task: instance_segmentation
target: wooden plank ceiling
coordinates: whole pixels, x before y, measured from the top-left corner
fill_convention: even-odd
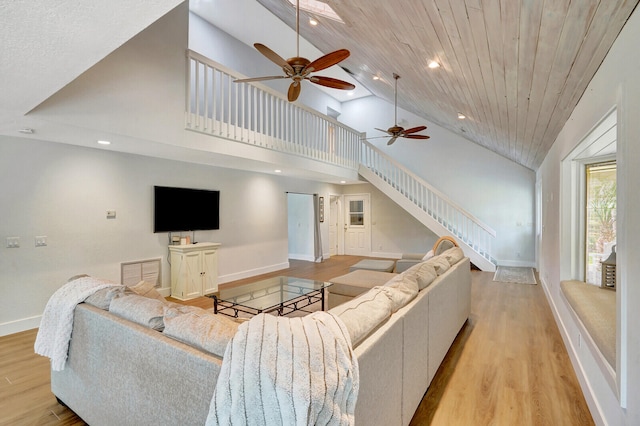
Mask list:
[[[320,23],[314,27],[306,24],[312,14],[302,10],[300,16],[300,35],[325,53],[341,48],[349,49],[352,55],[340,64],[375,95],[394,103],[393,72],[400,74],[397,105],[535,171],[538,167],[639,0],[326,0],[345,23],[313,15]],[[257,0],[288,25],[295,29],[295,8],[286,0]],[[441,68],[428,69],[430,59],[441,63]],[[466,115],[465,121],[457,118],[458,111]]]

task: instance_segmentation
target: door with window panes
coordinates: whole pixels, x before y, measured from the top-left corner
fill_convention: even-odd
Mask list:
[[[370,234],[370,213],[369,194],[360,194],[356,195],[345,195],[345,223],[344,227],[345,231],[345,255],[370,255],[371,251]]]

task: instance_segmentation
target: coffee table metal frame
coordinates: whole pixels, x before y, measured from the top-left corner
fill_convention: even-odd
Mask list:
[[[320,301],[322,311],[325,307],[325,290],[332,283],[284,276],[279,276],[225,290],[226,295],[222,293],[214,293],[206,296],[214,299],[214,312],[237,318],[240,312],[252,315],[275,312],[280,316],[289,314],[296,311],[308,312],[304,308]],[[261,298],[265,299],[270,298],[278,300],[274,302],[267,302],[266,306],[256,307],[250,306],[257,303]]]

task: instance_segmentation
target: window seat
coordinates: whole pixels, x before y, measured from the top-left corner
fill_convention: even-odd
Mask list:
[[[561,281],[561,289],[567,301],[602,354],[611,367],[615,369],[616,361],[616,293],[606,289],[580,281],[573,280]]]

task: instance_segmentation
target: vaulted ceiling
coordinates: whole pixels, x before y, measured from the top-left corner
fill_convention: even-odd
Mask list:
[[[301,12],[300,35],[325,54],[340,48],[350,49],[351,56],[339,64],[352,74],[359,89],[394,102],[393,73],[399,74],[398,95],[399,106],[533,170],[538,167],[622,28],[640,0],[325,0],[343,18],[343,23],[312,14],[320,22],[315,28],[306,24],[312,13]],[[114,49],[179,4],[181,0],[114,0],[107,6],[94,2],[78,4],[70,0],[49,1],[37,0],[34,5],[20,2],[0,2],[0,32],[3,41],[0,56],[0,133],[14,134],[29,110],[63,87]],[[191,0],[192,6],[207,7],[227,21],[224,30],[239,38],[252,30],[240,9],[230,19],[226,14],[230,8],[243,9],[259,6],[258,15],[268,14],[263,5],[289,27],[295,29],[295,8],[286,0]],[[283,39],[277,29],[262,28],[271,38],[267,44],[280,53],[279,46],[271,41]],[[442,66],[436,69],[427,68],[430,60],[437,60]],[[459,111],[468,117],[462,121],[457,118]]]
[[[325,53],[341,48],[349,49],[352,55],[340,64],[375,95],[394,102],[393,73],[399,73],[398,106],[432,121],[530,169],[537,169],[627,20],[637,4],[637,0],[353,0],[346,1],[327,0],[327,4],[341,17],[344,23],[302,10],[300,14],[300,35]],[[295,9],[288,0],[256,0],[291,27],[295,29],[296,18]],[[439,62],[440,68],[430,69],[427,64],[432,60]],[[320,25],[306,25],[312,16]],[[467,116],[464,120],[458,119],[458,112]]]

